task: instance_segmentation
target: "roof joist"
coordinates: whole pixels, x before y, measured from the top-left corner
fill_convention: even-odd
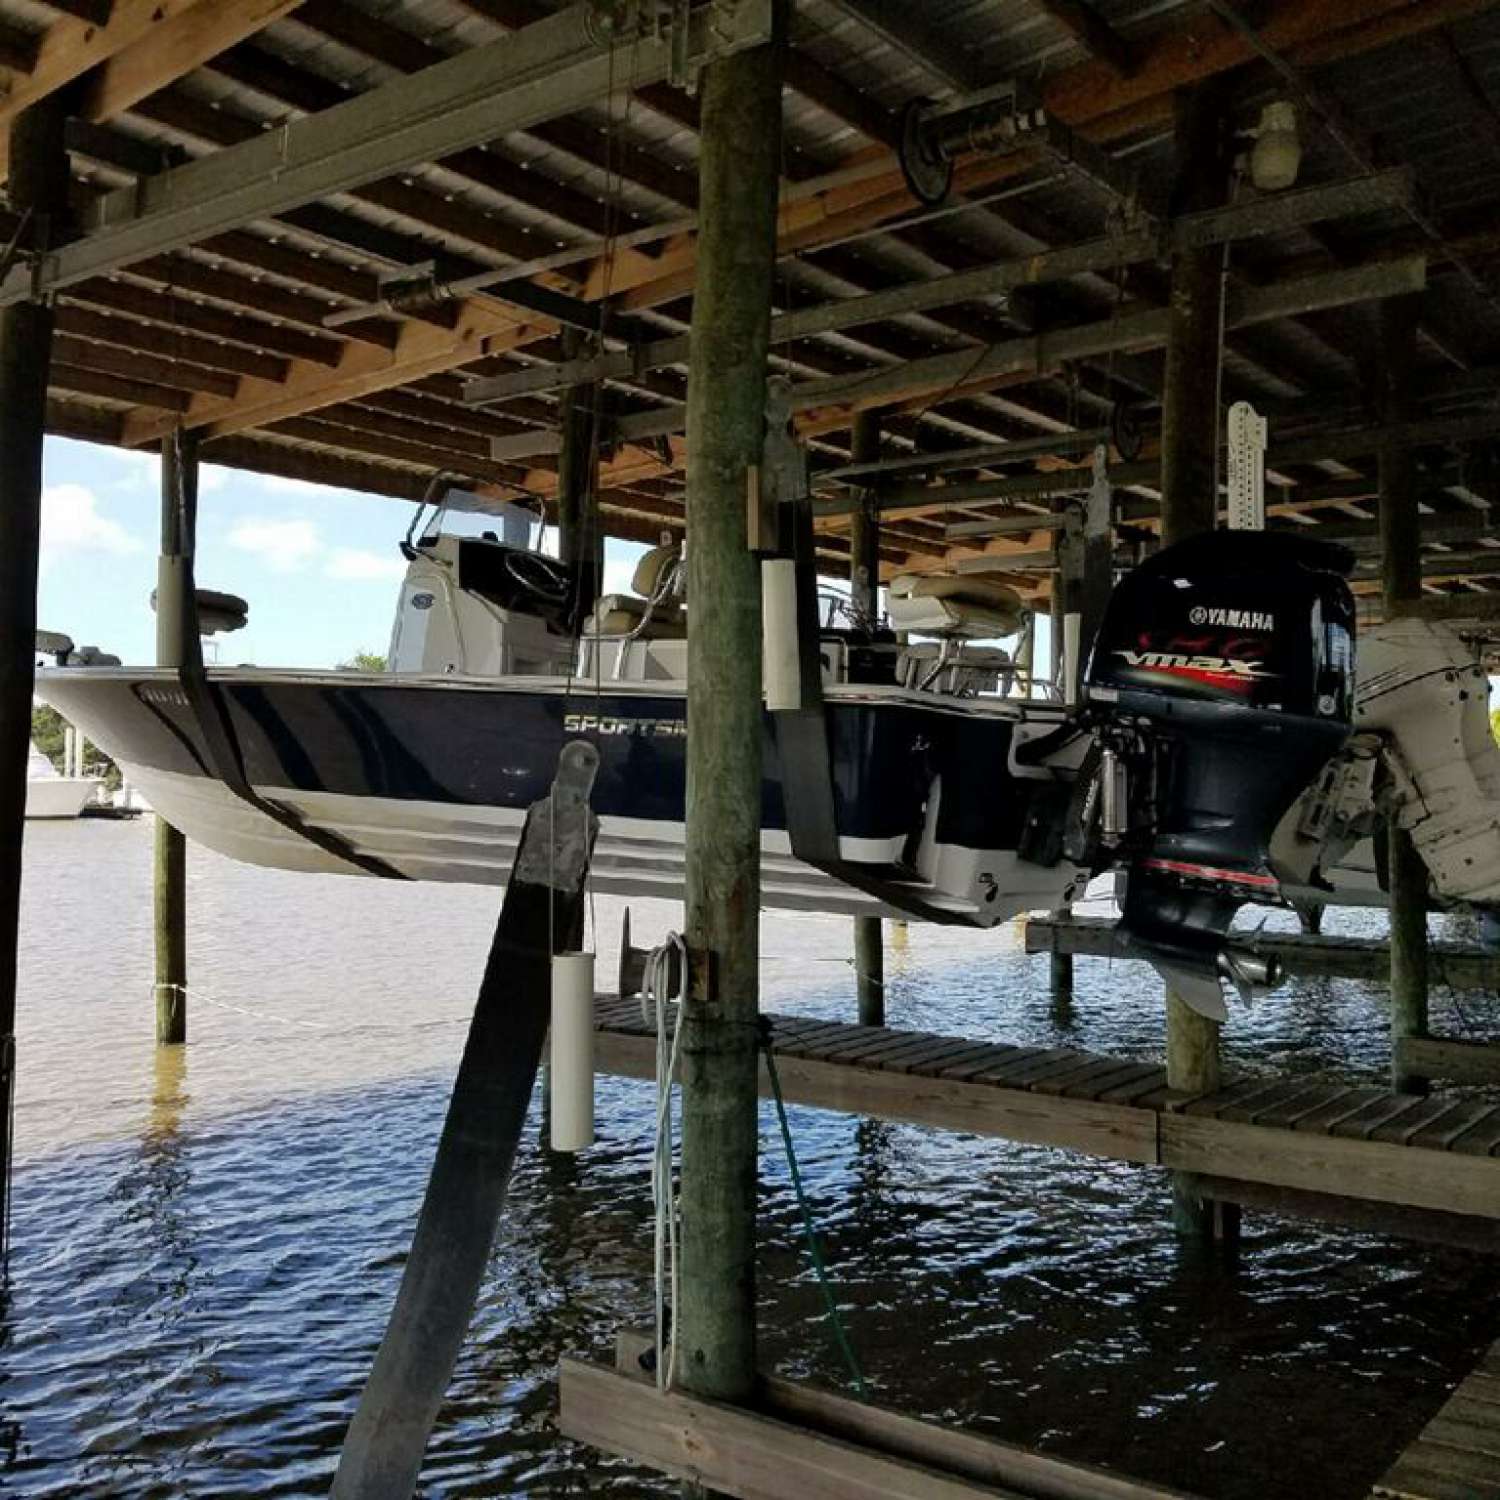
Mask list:
[[[301,0],[114,0],[104,20],[78,15],[65,16],[54,23],[38,40],[30,66],[0,102],[0,179],[7,173],[9,123],[21,110],[87,74],[89,78],[76,108],[79,116],[95,122],[115,116],[295,8]]]
[[[579,4],[500,41],[453,56],[421,72],[349,99],[342,104],[107,195],[92,207],[82,237],[48,255],[35,271],[20,267],[0,285],[0,306],[83,280],[242,226],[609,98],[619,81],[620,61],[600,38],[591,7]],[[755,44],[770,35],[770,0],[752,0],[711,31],[701,11],[693,14],[690,54],[712,56]],[[634,78],[667,76],[672,52],[665,38],[632,45],[630,72]]]

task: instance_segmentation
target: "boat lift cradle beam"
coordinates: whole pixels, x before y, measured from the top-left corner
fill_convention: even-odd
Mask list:
[[[891,318],[1001,295],[1013,289],[1090,273],[1100,273],[1159,258],[1174,248],[1215,245],[1393,207],[1408,200],[1415,190],[1409,168],[1394,168],[1371,175],[1303,189],[1250,203],[1180,217],[1159,229],[1129,232],[784,313],[771,319],[770,342],[780,344]],[[467,405],[483,405],[605,380],[634,378],[650,370],[687,362],[689,340],[683,335],[624,350],[536,366],[470,382],[463,395]]]
[[[790,390],[794,411],[817,413],[820,423],[826,409],[849,410],[884,405],[929,391],[941,392],[1116,351],[1135,351],[1164,347],[1170,331],[1170,309],[1161,308],[1003,341],[984,348],[969,346],[918,359],[799,383]],[[1309,275],[1265,286],[1235,291],[1228,300],[1224,327],[1233,329],[1424,289],[1426,282],[1427,257],[1421,255]],[[628,444],[684,431],[687,409],[676,403],[623,417],[613,422],[610,437]],[[539,430],[491,439],[490,452],[493,460],[507,462],[556,451],[557,433]],[[819,510],[819,514],[847,513],[854,502],[845,500]]]

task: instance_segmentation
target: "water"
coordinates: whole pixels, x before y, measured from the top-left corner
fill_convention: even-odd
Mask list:
[[[13,1288],[0,1325],[0,1494],[62,1497],[321,1495],[391,1302],[498,903],[498,892],[274,874],[190,850],[191,1044],[159,1054],[150,1041],[150,820],[135,824],[33,825],[27,835]],[[1254,1216],[1237,1265],[1183,1255],[1167,1231],[1165,1178],[1149,1168],[795,1109],[792,1123],[832,1275],[875,1400],[1213,1496],[1360,1496],[1500,1332],[1500,1272],[1490,1260]],[[650,1093],[644,1084],[603,1082],[599,1146],[576,1162],[540,1151],[532,1122],[472,1336],[428,1455],[426,1496],[670,1494],[658,1479],[560,1440],[553,1426],[555,1361],[563,1351],[607,1352],[618,1327],[648,1323],[651,1296]],[[1149,1056],[1161,1045],[1159,990],[1147,970],[1080,960],[1073,1020],[1052,1015],[1043,961],[1025,959],[1014,929],[986,936],[912,928],[907,949],[888,955],[892,1024]],[[1307,981],[1231,1024],[1230,1065],[1378,1080],[1387,1048],[1379,997],[1351,982]],[[763,1114],[763,1355],[781,1372],[837,1386],[845,1379],[805,1257],[773,1117]],[[764,923],[768,1006],[834,1017],[853,1011],[846,921],[777,915]],[[1493,999],[1436,1002],[1436,1023],[1452,1033],[1500,1023]],[[598,901],[601,972],[609,973],[620,903]],[[635,932],[660,935],[678,916],[672,907],[635,903]]]

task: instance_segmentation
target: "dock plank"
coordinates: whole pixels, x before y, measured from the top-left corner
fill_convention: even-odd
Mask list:
[[[1485,1155],[1495,1140],[1500,1140],[1500,1108],[1484,1100],[1465,1100],[1455,1109],[1409,1138],[1407,1144],[1420,1147],[1448,1150],[1461,1150],[1468,1154]],[[1484,1134],[1483,1127],[1488,1120],[1497,1133],[1492,1138]],[[1468,1145],[1460,1144],[1466,1140],[1470,1141]]]
[[[1490,1347],[1477,1365],[1373,1489],[1374,1500],[1446,1500],[1458,1494],[1465,1500],[1500,1500],[1500,1402],[1488,1399],[1491,1389],[1500,1389],[1500,1380],[1488,1372],[1500,1366],[1500,1342]]]
[[[1274,1106],[1257,1111],[1254,1123],[1280,1128],[1292,1128],[1300,1121],[1328,1104],[1333,1097],[1344,1093],[1343,1087],[1316,1080],[1302,1080],[1301,1087]]]
[[[1464,1102],[1449,1095],[1435,1095],[1425,1100],[1414,1109],[1407,1111],[1377,1127],[1369,1133],[1368,1139],[1404,1144],[1424,1129],[1436,1127]]]
[[[1487,1247],[1500,1211],[1500,1106],[1473,1098],[1404,1096],[1310,1078],[1258,1077],[1239,1080],[1208,1096],[1172,1092],[1160,1064],[1063,1047],[1039,1048],[844,1023],[767,1015],[785,1096],[793,1103],[1089,1153],[1107,1159],[1171,1167],[1265,1193],[1318,1195],[1364,1222],[1383,1204],[1393,1233],[1418,1223],[1411,1211],[1428,1212],[1424,1233]],[[655,1076],[655,1035],[634,1002],[600,1005],[596,1051],[600,1070],[644,1078]],[[1499,1359],[1491,1374],[1473,1377],[1467,1400],[1500,1404]],[[770,1083],[762,1065],[762,1093]]]
[[[1331,1127],[1329,1134],[1350,1139],[1367,1139],[1371,1132],[1419,1106],[1423,1102],[1419,1096],[1388,1094],[1381,1095],[1368,1106]]]

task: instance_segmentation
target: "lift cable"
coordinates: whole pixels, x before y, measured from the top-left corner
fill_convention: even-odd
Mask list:
[[[806,1195],[798,1164],[771,1040],[770,1019],[762,1014],[759,1020],[760,1041],[777,1113],[780,1130],[809,1253],[829,1315],[834,1339],[848,1367],[854,1389],[862,1400],[868,1400],[867,1385],[850,1340],[832,1288],[816,1227]]]

